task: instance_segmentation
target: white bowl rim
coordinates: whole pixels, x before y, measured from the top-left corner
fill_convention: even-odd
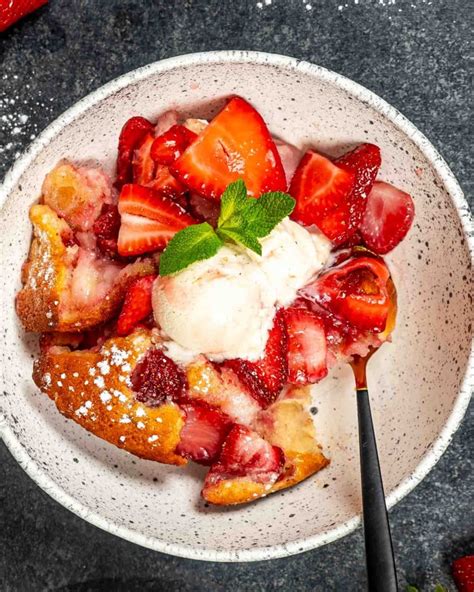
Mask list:
[[[105,84],[78,101],[44,129],[8,171],[0,190],[0,209],[6,201],[9,194],[31,162],[53,138],[59,132],[95,104],[127,86],[153,74],[174,69],[178,67],[207,63],[253,63],[266,64],[308,73],[339,87],[376,110],[407,135],[426,157],[442,181],[457,210],[471,255],[474,256],[474,236],[472,219],[468,205],[461,188],[448,165],[429,141],[409,120],[383,99],[363,86],[343,76],[325,68],[296,58],[270,53],[255,51],[225,50],[185,54],[158,61],[129,72]],[[29,476],[52,498],[91,524],[131,542],[160,552],[191,559],[224,562],[256,561],[284,557],[313,549],[336,540],[352,532],[361,522],[361,516],[354,517],[340,525],[302,540],[266,547],[232,551],[225,551],[214,549],[197,549],[184,545],[168,543],[153,537],[148,537],[123,526],[118,526],[80,503],[53,481],[43,469],[32,460],[7,423],[4,414],[0,412],[0,435],[13,456]],[[474,349],[472,349],[460,390],[449,417],[442,430],[413,473],[394,489],[386,498],[388,509],[392,507],[416,487],[440,459],[452,439],[464,416],[474,389]]]

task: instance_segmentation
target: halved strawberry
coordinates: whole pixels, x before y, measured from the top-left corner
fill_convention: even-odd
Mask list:
[[[176,232],[196,222],[184,209],[168,197],[150,188],[134,184],[125,184],[122,189],[119,199],[118,209],[121,215],[121,225],[118,240],[118,250],[120,255],[124,256],[135,255],[164,248]]]
[[[285,316],[288,338],[288,382],[295,384],[311,384],[317,382],[326,376],[328,372],[326,359],[327,347],[324,323],[314,312],[303,308],[291,307],[285,310]]]
[[[187,383],[185,374],[177,365],[174,361],[167,356],[159,349],[149,349],[136,366],[131,375],[131,384],[137,400],[149,406],[157,406],[161,404],[166,400],[181,400],[185,395],[187,387]]]
[[[149,252],[163,250],[176,232],[160,222],[146,218],[142,216],[136,216],[128,214],[122,214],[117,247],[118,251],[121,256],[134,256]]]
[[[181,229],[197,221],[191,216],[180,206],[167,196],[151,188],[133,184],[126,184],[123,187],[119,197],[118,207],[120,214],[124,213],[146,217],[167,224],[177,230]]]
[[[156,163],[163,165],[168,165],[172,164],[197,137],[196,133],[181,125],[174,125],[161,135],[154,139],[151,149],[151,156]]]
[[[218,200],[228,184],[240,178],[244,180],[249,194],[257,197],[266,191],[286,190],[285,173],[275,144],[260,114],[248,103],[240,97],[233,97],[172,166],[171,171],[188,187],[206,197]]]
[[[180,442],[176,449],[177,453],[198,463],[206,465],[211,464],[216,460],[221,450],[224,441],[232,426],[232,422],[229,417],[216,408],[212,407],[206,403],[194,400],[180,405],[186,416],[184,425],[181,431],[180,438]]]
[[[288,373],[287,360],[287,337],[283,309],[280,309],[275,316],[273,327],[270,330],[263,358],[255,362],[239,359],[226,360],[222,365],[233,370],[241,382],[262,407],[266,407],[275,400],[286,382]]]
[[[414,204],[410,195],[398,189],[391,184],[379,181],[375,182],[367,200],[367,206],[360,227],[360,231],[367,246],[377,253],[384,254],[396,247],[406,235],[412,224],[415,212]]]
[[[145,185],[153,180],[155,175],[156,163],[151,157],[151,150],[154,140],[154,135],[150,132],[145,135],[138,147],[134,151],[132,160],[133,182],[140,185]]]
[[[36,10],[43,5],[47,3],[47,0],[10,0],[0,3],[0,32],[4,31],[18,20],[30,13]]]
[[[132,160],[134,151],[141,143],[147,134],[152,132],[153,128],[153,124],[143,117],[133,117],[126,122],[121,131],[119,138],[117,164],[117,183],[119,186],[132,180]]]
[[[152,305],[151,296],[153,283],[156,278],[155,274],[134,279],[127,289],[123,305],[117,323],[117,334],[123,336],[129,334],[141,320],[145,319],[152,311]]]
[[[273,446],[248,427],[236,424],[232,428],[224,442],[218,462],[212,468],[206,478],[204,488],[221,480],[238,477],[245,477],[259,483],[272,483],[276,481],[282,472],[285,459],[283,451],[279,447]]]
[[[452,564],[452,572],[454,581],[459,592],[474,592],[474,555],[469,555],[455,560]]]
[[[331,269],[317,278],[314,282],[306,286],[300,291],[302,296],[314,300],[322,307],[328,310],[339,318],[360,329],[380,332],[384,330],[391,305],[390,293],[387,283],[390,276],[390,272],[383,261],[375,257],[361,256],[354,257]]]
[[[329,159],[310,149],[303,157],[297,168],[290,185],[289,192],[296,200],[296,205],[291,217],[295,220],[307,226],[315,224],[332,240],[336,238],[341,241],[341,235],[350,235],[350,210],[347,199],[353,189],[355,180],[355,173],[338,166]],[[326,228],[322,228],[322,222],[335,211],[339,213],[333,222],[326,222]]]

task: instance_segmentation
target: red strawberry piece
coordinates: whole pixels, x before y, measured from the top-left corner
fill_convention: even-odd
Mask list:
[[[112,204],[103,204],[101,213],[93,225],[93,232],[96,237],[96,243],[99,250],[104,254],[111,257],[115,257],[117,254],[117,242],[120,226],[120,215],[117,206]]]
[[[0,4],[0,32],[4,31],[17,21],[47,3],[47,0],[3,0]]]
[[[153,124],[143,117],[133,117],[126,122],[121,131],[119,139],[117,163],[117,185],[119,186],[132,180],[132,160],[135,149],[138,148],[147,134],[152,132],[153,128]]]
[[[154,140],[152,133],[147,133],[133,154],[132,162],[133,182],[140,185],[145,185],[154,180],[156,166],[155,162],[151,157],[151,150]]]
[[[340,246],[341,249],[349,249],[355,246],[362,246],[364,245],[364,241],[359,231],[357,229],[349,238],[348,240],[341,245]]]
[[[348,199],[350,208],[350,226],[355,229],[359,227],[364,212],[366,207],[367,198],[371,190],[381,164],[381,155],[379,147],[373,144],[365,143],[360,145],[353,150],[336,159],[335,163],[339,166],[355,174],[355,181],[353,189]]]
[[[137,324],[148,316],[152,311],[152,306],[151,295],[153,283],[156,277],[155,275],[150,275],[133,280],[130,284],[127,290],[122,308],[117,323],[117,334],[121,336],[128,335],[134,329]]]
[[[238,477],[246,477],[256,482],[263,483],[271,483],[276,481],[282,472],[285,460],[283,452],[279,447],[273,446],[248,427],[236,423],[232,428],[225,441],[217,464],[213,466],[205,481],[204,489],[219,480]]]
[[[160,349],[150,349],[136,366],[131,375],[131,384],[137,400],[149,406],[157,406],[161,404],[166,400],[178,400],[184,398],[187,388],[187,382],[184,372],[178,367],[176,363],[167,356]]]
[[[220,206],[218,202],[214,200],[211,200],[193,192],[190,196],[189,201],[189,208],[191,212],[197,219],[206,221],[214,227],[217,225],[217,221],[220,213]]]
[[[162,165],[157,165],[156,168],[153,180],[146,184],[146,186],[161,192],[162,194],[169,195],[173,200],[187,192],[186,191],[186,187],[179,182],[171,173],[168,166]]]
[[[150,188],[134,184],[127,184],[123,186],[120,196],[118,208],[121,216],[121,223],[118,240],[118,251],[121,256],[136,255],[164,248],[176,232],[196,222],[194,218],[187,214],[184,209],[167,196]]]
[[[270,330],[263,358],[254,362],[241,359],[226,360],[222,365],[233,370],[243,385],[262,407],[266,407],[276,399],[287,380],[287,337],[283,309],[276,314],[272,329]]]
[[[474,555],[469,555],[455,560],[452,564],[452,572],[455,583],[459,592],[474,592]]]
[[[180,405],[186,416],[184,425],[180,435],[181,439],[176,451],[179,454],[198,463],[206,465],[211,464],[215,461],[221,451],[222,445],[232,425],[230,418],[218,409],[211,406],[204,402],[194,400]]]
[[[296,200],[296,205],[291,217],[301,223],[308,226],[315,224],[324,232],[329,239],[339,241],[350,236],[351,232],[350,219],[350,210],[348,198],[354,187],[355,173],[338,166],[329,159],[310,149],[303,157],[294,175],[290,185],[289,192]]]
[[[326,376],[328,372],[326,360],[327,348],[324,322],[313,312],[303,308],[292,307],[285,310],[285,316],[288,338],[288,382],[295,384],[311,384],[317,382]]]
[[[199,135],[171,167],[172,172],[190,189],[206,197],[218,200],[228,184],[240,178],[244,180],[249,194],[258,197],[264,192],[280,190],[286,191],[285,173],[275,144],[260,114],[248,103],[240,97],[233,97],[220,112]]]
[[[379,332],[384,330],[391,305],[391,301],[387,282],[390,276],[389,271],[383,261],[372,257],[360,256],[348,260],[317,278],[313,283],[306,286],[301,290],[301,295],[314,300],[323,308],[328,310],[337,317],[359,329]]]
[[[410,195],[385,182],[375,182],[367,200],[367,204],[360,228],[361,233],[367,246],[377,253],[384,254],[390,251],[400,243],[406,235],[412,224],[415,212],[414,204]]]
[[[154,140],[151,150],[151,156],[156,163],[163,165],[169,165],[173,163],[196,138],[198,135],[182,125],[174,125]]]

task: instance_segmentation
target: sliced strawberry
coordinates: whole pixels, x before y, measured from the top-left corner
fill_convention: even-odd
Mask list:
[[[372,188],[381,165],[381,153],[379,147],[373,144],[365,143],[360,145],[353,150],[336,159],[335,163],[339,166],[355,174],[355,181],[353,189],[348,199],[350,207],[350,226],[355,229],[359,227],[363,215],[366,207],[367,198]]]
[[[181,125],[174,125],[154,140],[151,150],[151,156],[156,163],[163,165],[168,165],[172,164],[197,137],[196,133]]]
[[[275,400],[286,382],[288,373],[287,362],[287,337],[283,310],[281,309],[275,316],[274,324],[269,334],[263,358],[255,362],[239,359],[226,360],[222,365],[233,370],[241,382],[262,407],[266,407]]]
[[[191,189],[206,197],[218,200],[229,183],[241,178],[245,181],[248,193],[256,197],[267,191],[286,190],[285,173],[275,144],[260,114],[248,103],[240,97],[234,97],[227,104],[177,160],[171,169],[181,182]]]
[[[312,283],[304,287],[301,291],[303,297],[310,298],[342,320],[362,330],[380,332],[384,330],[391,305],[390,295],[387,283],[390,273],[383,261],[374,257],[360,256],[348,260],[320,276]]]
[[[118,207],[120,214],[130,214],[144,217],[161,222],[171,227],[176,231],[196,222],[194,218],[187,213],[177,204],[167,196],[151,188],[133,184],[124,185],[120,194]]]
[[[132,160],[135,149],[138,148],[147,134],[152,132],[153,128],[153,124],[143,117],[133,117],[126,122],[121,131],[119,139],[117,163],[117,183],[119,186],[132,180]]]
[[[151,132],[146,134],[136,150],[134,151],[132,160],[133,182],[140,185],[145,185],[154,180],[156,166],[155,162],[151,157],[151,149],[154,141],[154,137]]]
[[[136,216],[128,214],[122,214],[121,219],[121,223],[118,240],[118,251],[121,256],[134,256],[149,252],[153,252],[163,250],[176,232],[160,222],[140,216]]]
[[[232,426],[232,420],[219,410],[201,401],[191,401],[180,405],[186,416],[185,423],[181,431],[180,438],[180,442],[176,450],[177,453],[198,463],[206,465],[211,464],[216,460],[221,450],[224,441]]]
[[[223,479],[245,477],[259,483],[272,483],[276,481],[282,472],[285,460],[283,452],[279,447],[273,446],[248,427],[236,424],[232,428],[225,441],[217,464],[213,466],[205,481],[204,490],[209,486]]]
[[[122,308],[117,323],[117,333],[122,336],[127,335],[134,329],[137,324],[148,316],[152,311],[152,305],[151,296],[153,283],[156,278],[155,274],[134,279],[130,284],[127,290]]]
[[[294,175],[290,185],[289,192],[296,200],[296,205],[291,217],[301,223],[308,226],[315,224],[332,240],[336,239],[340,241],[342,236],[350,236],[350,210],[347,199],[354,187],[355,177],[354,173],[336,165],[329,159],[310,149],[303,157]],[[324,230],[322,226],[329,215],[331,221],[326,221]],[[332,215],[335,211],[337,215]]]
[[[412,224],[415,212],[414,204],[410,195],[385,182],[375,182],[367,200],[367,204],[360,228],[361,233],[367,246],[377,253],[384,254],[396,247],[406,235]]]
[[[100,215],[95,222],[93,226],[93,232],[96,237],[96,243],[99,250],[104,254],[113,257],[117,255],[117,242],[120,226],[120,215],[117,206],[113,204],[104,204]]]
[[[456,560],[452,563],[452,572],[455,583],[459,592],[474,592],[474,555],[469,555]]]
[[[161,404],[166,400],[180,400],[185,396],[187,385],[185,374],[174,362],[159,349],[150,349],[136,366],[131,375],[131,384],[137,400],[149,406],[157,406]]]
[[[327,349],[324,322],[313,312],[303,308],[292,307],[285,310],[285,315],[288,337],[288,382],[295,384],[311,384],[317,382],[326,376],[328,372],[326,359]]]
[[[14,23],[28,14],[36,10],[43,5],[47,3],[47,0],[8,0],[0,3],[0,32],[4,31]]]
[[[184,209],[168,197],[150,188],[134,184],[127,184],[123,186],[120,196],[118,208],[121,216],[121,223],[118,241],[118,250],[120,255],[124,256],[135,255],[164,248],[176,232],[196,222]]]

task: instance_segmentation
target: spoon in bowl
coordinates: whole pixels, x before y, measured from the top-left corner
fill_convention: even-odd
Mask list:
[[[372,420],[366,374],[366,367],[368,361],[378,348],[372,347],[365,356],[354,356],[351,364],[354,374],[356,385],[358,414],[360,458],[364,529],[368,586],[369,592],[397,592],[397,580],[393,550],[382,479],[373,424]],[[390,298],[390,308],[385,329],[381,337],[386,338],[392,331],[395,325],[397,302],[395,287],[391,278],[387,282]]]

